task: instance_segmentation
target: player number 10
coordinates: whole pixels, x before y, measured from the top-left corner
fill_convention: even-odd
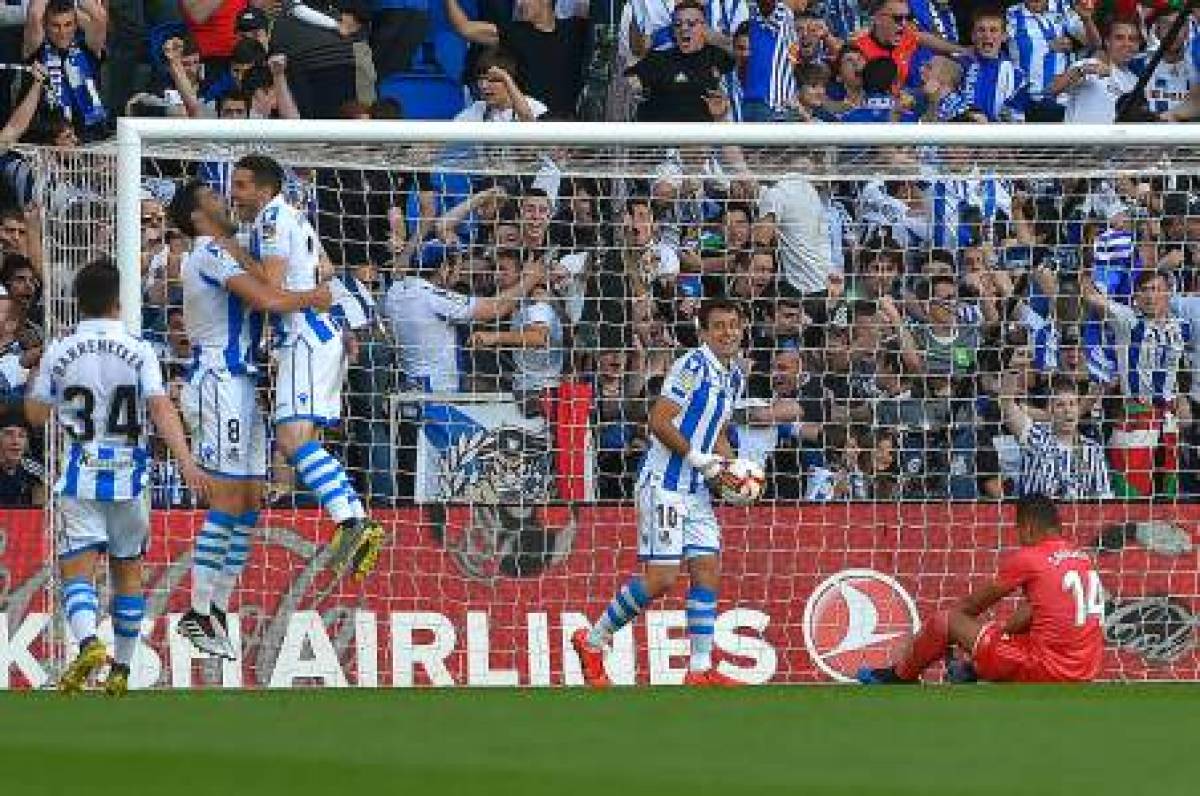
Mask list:
[[[1065,573],[1063,577],[1063,590],[1071,592],[1075,600],[1075,626],[1081,626],[1085,625],[1090,615],[1095,615],[1102,620],[1104,611],[1103,592],[1099,575],[1093,570],[1087,570],[1087,583],[1085,588],[1082,574],[1074,569]]]

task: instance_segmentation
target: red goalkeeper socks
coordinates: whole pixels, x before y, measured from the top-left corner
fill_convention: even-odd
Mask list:
[[[909,650],[894,666],[897,676],[904,680],[913,681],[918,679],[923,671],[935,662],[944,658],[948,644],[948,615],[944,612],[938,612],[929,618],[915,637]]]

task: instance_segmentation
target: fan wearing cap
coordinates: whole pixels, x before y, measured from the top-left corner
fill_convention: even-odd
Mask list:
[[[516,309],[518,302],[546,280],[545,269],[539,261],[525,266],[519,280],[493,297],[477,297],[456,292],[454,288],[459,282],[461,251],[457,245],[433,239],[424,242],[418,250],[413,263],[415,271],[396,280],[384,298],[383,311],[399,349],[400,368],[405,389],[435,392],[458,392],[462,386],[462,371],[459,361],[459,328],[471,323],[491,321],[506,317]]]

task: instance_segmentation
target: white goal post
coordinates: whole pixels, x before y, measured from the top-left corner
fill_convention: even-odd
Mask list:
[[[672,124],[544,122],[532,124],[440,121],[282,120],[180,120],[121,117],[117,128],[117,259],[124,279],[122,303],[126,323],[132,331],[140,328],[140,294],[130,276],[139,274],[139,198],[141,193],[142,159],[147,146],[157,143],[323,143],[452,144],[552,146],[657,147],[740,145],[789,148],[824,147],[956,146],[988,149],[1093,147],[1112,153],[1126,147],[1152,148],[1200,145],[1200,134],[1189,125],[1106,125],[826,124]]]

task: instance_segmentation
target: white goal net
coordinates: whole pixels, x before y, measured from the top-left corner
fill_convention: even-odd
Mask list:
[[[227,192],[232,162],[247,152],[269,153],[288,168],[287,199],[310,216],[347,292],[337,316],[353,329],[341,425],[324,436],[388,537],[377,571],[360,586],[325,566],[332,524],[280,460],[273,461],[270,493],[230,615],[239,661],[202,661],[173,628],[187,606],[192,545],[203,516],[165,455],[153,465],[149,608],[132,678],[138,687],[259,686],[561,685],[582,683],[569,636],[597,616],[638,564],[634,493],[649,407],[675,357],[698,345],[696,315],[705,298],[735,298],[748,313],[742,358],[749,389],[731,424],[738,455],[762,463],[767,475],[764,497],[751,507],[718,506],[723,548],[715,637],[720,671],[751,684],[846,681],[860,665],[882,665],[916,628],[918,613],[947,607],[995,571],[998,554],[1016,543],[1004,497],[1041,490],[1063,499],[1071,536],[1095,554],[1106,591],[1104,679],[1200,679],[1197,648],[1200,403],[1200,276],[1200,146],[1185,133],[1086,130],[1028,145],[941,126],[892,133],[831,127],[792,135],[719,125],[679,132],[561,125],[481,126],[478,136],[376,122],[305,129],[211,124],[211,141],[171,142],[153,122],[123,138],[127,169],[118,181],[116,151],[36,155],[56,163],[45,204],[45,319],[50,334],[71,325],[70,276],[84,261],[121,241],[124,275],[140,275],[124,309],[158,347],[174,390],[187,378],[192,354],[180,312],[179,262],[188,242],[162,222],[162,208],[185,178],[198,177]],[[8,550],[7,659],[15,685],[53,678],[56,659],[48,534]],[[682,587],[617,636],[608,666],[615,682],[668,684],[683,680],[687,641]],[[547,268],[548,281],[497,318],[459,323],[440,313],[451,347],[411,331],[422,306],[399,286],[417,281],[449,302],[476,307],[515,284],[533,261]],[[1129,333],[1124,317],[1151,321]]]

